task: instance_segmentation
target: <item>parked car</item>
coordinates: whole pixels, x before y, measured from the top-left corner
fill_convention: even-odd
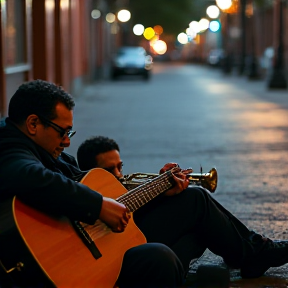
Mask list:
[[[153,62],[152,56],[147,54],[143,47],[135,46],[127,46],[125,47],[121,47],[117,52],[113,60],[111,68],[111,75],[112,79],[116,79],[119,75],[142,75],[145,79],[149,79]]]

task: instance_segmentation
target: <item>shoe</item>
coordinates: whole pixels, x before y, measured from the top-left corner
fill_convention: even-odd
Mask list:
[[[257,246],[261,242],[261,247],[254,255],[249,257],[245,260],[243,265],[241,269],[241,278],[257,278],[261,276],[271,267],[278,267],[283,265],[288,262],[288,241],[280,240],[272,240],[268,238],[261,237],[261,241],[260,239],[257,240]],[[260,236],[259,234],[256,236]]]

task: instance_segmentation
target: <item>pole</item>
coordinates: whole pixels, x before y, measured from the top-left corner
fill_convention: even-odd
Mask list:
[[[240,63],[239,70],[239,74],[242,75],[243,75],[245,70],[246,52],[246,17],[245,13],[247,1],[245,0],[241,0],[241,25],[242,35],[241,50]]]
[[[272,76],[268,84],[268,88],[273,88],[286,89],[287,87],[287,82],[286,77],[284,73],[284,55],[283,30],[283,1],[279,0],[279,43],[276,55],[275,62],[273,68]]]
[[[252,52],[250,60],[249,67],[248,78],[251,80],[255,79],[259,79],[260,75],[259,74],[258,67],[258,63],[256,55],[256,51],[255,34],[255,26],[256,28],[255,21],[255,16],[253,12],[253,16],[252,14],[250,19],[251,27],[251,44]]]

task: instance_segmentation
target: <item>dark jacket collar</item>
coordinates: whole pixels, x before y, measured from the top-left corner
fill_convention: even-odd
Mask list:
[[[47,168],[55,172],[61,173],[68,177],[78,181],[88,172],[86,171],[81,171],[78,167],[77,163],[74,157],[64,152],[62,156],[60,156],[56,159],[51,155],[44,149],[27,136],[8,118],[6,118],[4,126],[0,126],[0,158],[1,160],[1,155],[11,151],[19,149],[23,149],[30,152]]]

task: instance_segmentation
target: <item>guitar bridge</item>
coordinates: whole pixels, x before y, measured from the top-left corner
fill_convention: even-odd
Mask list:
[[[86,231],[82,225],[81,222],[77,221],[72,221],[72,224],[77,233],[80,237],[83,242],[87,247],[89,249],[93,256],[96,260],[103,256],[90,236]]]

